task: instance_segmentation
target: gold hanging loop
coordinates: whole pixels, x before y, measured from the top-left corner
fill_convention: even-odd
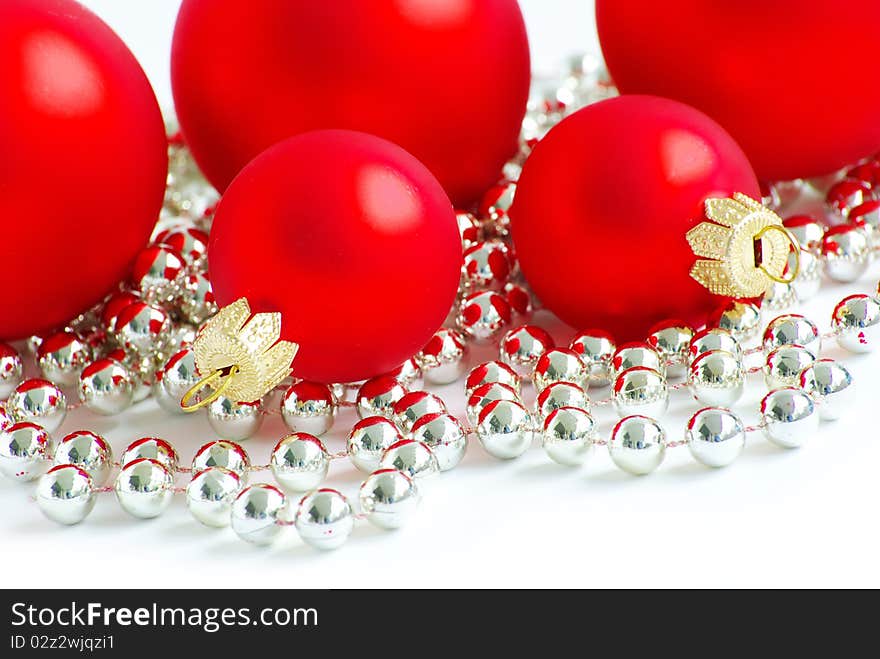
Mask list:
[[[791,246],[794,257],[794,265],[788,277],[783,277],[777,276],[770,272],[762,262],[758,267],[769,279],[776,283],[787,285],[792,284],[797,278],[800,272],[800,245],[791,233],[781,225],[772,224],[764,227],[757,233],[754,238],[756,242],[761,240],[763,236],[773,231],[781,232],[786,238]]]
[[[203,378],[187,391],[181,400],[181,408],[184,412],[191,413],[209,405],[223,395],[230,385],[234,377],[238,374],[240,369],[236,364],[227,368],[215,370]],[[210,389],[211,393],[205,398],[199,397],[195,403],[191,403],[203,389]]]

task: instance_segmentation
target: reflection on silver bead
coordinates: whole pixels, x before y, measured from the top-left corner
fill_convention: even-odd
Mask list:
[[[237,442],[247,440],[258,432],[264,420],[262,401],[248,402],[236,402],[223,396],[214,401],[208,406],[207,415],[210,426],[221,437]]]
[[[409,476],[395,469],[380,469],[369,476],[363,483],[359,491],[360,505],[369,522],[380,528],[392,530],[402,527],[416,511],[420,500],[420,496],[417,485]]]
[[[180,351],[170,358],[161,371],[156,374],[158,386],[161,386],[163,395],[157,395],[157,401],[162,409],[171,413],[179,414],[183,413],[180,403],[183,397],[200,379],[196,366],[194,352],[188,348]]]
[[[186,498],[188,509],[195,519],[207,526],[214,528],[224,528],[230,524],[232,506],[242,487],[242,481],[238,474],[221,467],[210,467],[195,474],[186,489]]]
[[[382,455],[386,449],[402,439],[396,426],[389,420],[383,417],[374,416],[363,419],[354,426],[348,438],[347,449],[350,458],[357,468],[366,473],[371,473],[377,469]]]
[[[822,262],[819,257],[810,252],[802,250],[799,255],[800,259],[800,266],[798,275],[792,286],[798,300],[803,302],[812,299],[820,291],[822,276]]]
[[[169,246],[153,244],[143,249],[136,257],[132,267],[131,283],[135,290],[140,293],[143,298],[149,302],[169,303],[179,296],[183,277],[185,273],[185,263],[181,254]]]
[[[214,297],[211,283],[206,274],[200,273],[195,273],[187,276],[184,280],[184,294],[181,299],[180,308],[185,320],[198,326],[218,312],[218,306]]]
[[[37,361],[44,378],[62,386],[72,386],[78,381],[80,373],[91,359],[91,349],[81,338],[71,332],[59,332],[44,338],[37,352]]]
[[[395,403],[393,410],[393,420],[401,431],[408,432],[419,419],[427,414],[447,412],[446,404],[437,396],[425,391],[415,391],[407,394]]]
[[[710,328],[696,333],[691,343],[689,349],[689,360],[692,362],[698,358],[703,353],[714,351],[724,351],[734,355],[738,359],[742,359],[742,349],[739,343],[729,331],[717,328]]]
[[[595,423],[591,415],[582,409],[570,407],[563,407],[552,412],[545,421],[542,435],[543,447],[550,458],[561,465],[576,466],[583,464],[592,451],[596,433]]]
[[[94,508],[95,497],[90,476],[86,471],[74,465],[60,465],[54,467],[41,477],[36,490],[36,500],[40,509],[48,519],[60,524],[75,525],[84,520]]]
[[[477,425],[482,410],[490,404],[498,400],[505,400],[519,402],[520,398],[516,391],[509,386],[498,383],[491,383],[482,386],[473,391],[468,399],[466,409],[466,414],[468,421],[472,427]]]
[[[769,389],[773,389],[797,385],[801,372],[815,361],[815,355],[804,347],[788,345],[777,348],[767,355],[764,367],[764,373],[765,381]]]
[[[760,408],[766,436],[773,443],[784,448],[796,448],[801,446],[817,431],[820,419],[813,399],[802,389],[790,387],[773,390],[762,400]]]
[[[818,404],[818,409],[821,420],[831,421],[839,419],[845,411],[852,407],[855,392],[852,386],[853,378],[847,369],[836,361],[829,359],[817,360],[801,372],[797,385],[812,396]]]
[[[548,332],[540,327],[524,325],[509,331],[502,340],[500,346],[500,360],[509,366],[520,376],[531,376],[540,357],[549,349],[554,348],[554,341]]]
[[[832,315],[832,327],[836,334],[838,344],[844,349],[854,353],[869,353],[875,349],[880,338],[880,300],[866,295],[853,295],[842,300],[835,308]]]
[[[421,366],[414,357],[409,359],[400,366],[388,374],[397,379],[405,388],[409,390],[421,388],[421,383],[424,377]]]
[[[822,245],[822,255],[824,259],[826,274],[835,281],[846,283],[857,281],[866,271],[869,263],[871,252],[871,247],[869,239],[866,233],[862,228],[852,225],[840,225],[829,229],[826,233]]]
[[[120,506],[129,514],[140,519],[150,519],[158,516],[171,504],[173,493],[173,476],[164,465],[156,460],[141,458],[128,463],[122,469],[117,477],[114,489]]]
[[[787,345],[794,345],[803,347],[818,355],[821,349],[821,336],[817,327],[813,322],[801,315],[793,314],[787,314],[776,318],[767,325],[763,337],[763,344],[764,352],[768,354],[777,348]]]
[[[476,430],[477,436],[484,449],[492,456],[501,459],[511,459],[521,456],[531,446],[535,433],[534,421],[524,406],[517,402],[504,400],[496,400],[482,410]]]
[[[457,324],[463,332],[477,340],[487,340],[497,335],[511,320],[511,308],[506,298],[499,294],[491,291],[484,291],[469,295],[461,301],[457,318]]]
[[[763,299],[762,308],[774,311],[783,310],[791,307],[796,304],[798,300],[794,285],[775,282],[770,287],[764,294]]]
[[[612,396],[615,408],[619,416],[623,417],[640,414],[654,417],[662,415],[668,409],[669,399],[669,392],[665,378],[655,370],[644,367],[635,367],[622,372],[616,379],[612,392]]]
[[[468,212],[462,211],[456,211],[456,218],[462,242],[463,249],[466,250],[480,242],[482,238],[482,232],[480,223],[474,215]]]
[[[301,381],[288,388],[281,400],[281,415],[288,428],[295,432],[301,432],[320,437],[332,428],[337,408],[337,399],[330,387],[326,384],[305,381]]]
[[[283,518],[287,508],[286,496],[276,487],[266,484],[255,484],[243,490],[236,498],[232,505],[230,520],[232,529],[242,540],[258,546],[266,546],[272,543],[283,529],[278,523],[279,518]]]
[[[694,398],[702,404],[717,407],[730,407],[740,400],[745,390],[745,374],[740,360],[730,353],[725,351],[717,350],[701,354],[690,366],[688,377],[688,386]]]
[[[23,363],[21,357],[16,350],[6,343],[0,343],[0,400],[4,400],[9,397],[16,386],[21,382],[23,373]]]
[[[361,419],[377,416],[382,416],[391,420],[394,413],[394,406],[407,392],[401,383],[395,378],[386,375],[373,378],[365,382],[358,391],[356,400],[358,413]]]
[[[67,402],[63,393],[54,383],[41,379],[29,379],[17,386],[7,401],[7,412],[16,423],[28,422],[40,425],[49,433],[54,433],[62,424],[67,414]]]
[[[392,445],[384,453],[378,466],[382,469],[396,469],[415,479],[421,479],[436,475],[440,470],[437,458],[429,447],[424,443],[409,439],[405,439]]]
[[[802,250],[815,254],[820,253],[821,245],[825,231],[823,224],[812,217],[805,215],[799,215],[786,218],[783,223],[785,227],[796,239]]]
[[[611,368],[612,359],[617,349],[616,344],[612,336],[608,333],[596,330],[589,330],[578,335],[572,341],[570,347],[581,359],[587,368],[588,378],[588,384],[592,386],[603,386],[609,383],[612,377]]]
[[[287,490],[295,492],[305,492],[317,488],[326,478],[330,464],[330,459],[324,444],[316,437],[306,433],[294,433],[282,439],[273,450],[270,463],[273,474],[281,486]]]
[[[113,456],[111,447],[101,436],[89,431],[76,431],[64,437],[58,444],[54,453],[54,465],[74,465],[81,468],[89,474],[95,486],[100,487],[106,483],[110,475],[113,465]]]
[[[499,361],[491,361],[479,365],[471,370],[466,380],[466,392],[468,395],[476,389],[486,384],[495,383],[499,383],[507,385],[514,389],[517,393],[521,393],[521,379],[511,367]]]
[[[718,328],[726,330],[739,342],[745,342],[759,335],[761,324],[761,310],[756,304],[733,300],[726,303],[714,313],[710,324]]]
[[[499,240],[485,240],[472,246],[464,251],[462,267],[462,284],[465,289],[472,291],[492,290],[497,291],[501,290],[510,278],[513,267],[513,257],[507,245]]]
[[[126,449],[121,458],[120,462],[123,466],[138,459],[149,459],[154,460],[165,466],[172,473],[176,471],[178,467],[179,461],[178,455],[174,447],[164,440],[159,438],[145,437],[132,442]]]
[[[126,367],[113,359],[105,358],[88,365],[82,372],[79,379],[79,395],[84,405],[90,410],[98,414],[111,416],[122,413],[132,405],[134,398],[134,388],[131,375]]]
[[[15,424],[9,427],[0,434],[0,471],[9,479],[24,482],[35,480],[45,473],[51,463],[52,445],[49,433],[39,425],[25,422]]]
[[[560,348],[546,351],[536,365],[533,377],[534,389],[539,392],[554,382],[570,382],[585,389],[589,378],[587,367],[573,350]]]
[[[165,311],[158,307],[152,306],[144,302],[135,302],[122,309],[118,315],[115,328],[115,336],[125,350],[146,355],[155,350],[156,346],[164,343],[168,337],[171,327],[170,321]]]
[[[659,353],[646,343],[634,342],[620,346],[612,359],[612,373],[615,377],[632,368],[641,367],[651,369],[665,376],[665,363]]]
[[[309,494],[300,501],[295,521],[296,528],[305,543],[320,550],[332,550],[341,547],[347,540],[353,529],[354,523],[352,508],[346,497],[337,491],[324,487]]]
[[[457,466],[464,456],[467,448],[467,438],[459,421],[454,417],[448,414],[433,414],[422,417],[414,426],[410,434],[412,439],[428,446],[436,456],[440,470],[445,471],[452,469]]]
[[[614,428],[608,445],[610,457],[617,467],[633,475],[645,475],[654,471],[664,460],[666,448],[666,438],[665,431],[653,419],[642,416],[630,416],[621,420]]]
[[[12,426],[14,422],[7,412],[4,402],[0,402],[0,432]]]
[[[698,462],[709,467],[718,468],[728,466],[737,459],[744,449],[746,439],[745,428],[740,418],[732,412],[726,409],[710,407],[699,411],[691,417],[686,429],[686,439],[691,454]]]
[[[569,407],[587,410],[590,404],[589,397],[582,388],[574,384],[565,382],[558,382],[551,384],[542,390],[536,399],[536,414],[538,421],[542,423],[553,411],[565,407]]]
[[[682,321],[670,320],[655,326],[648,338],[647,344],[659,354],[666,368],[666,377],[679,377],[687,374],[688,351],[695,332]]]
[[[225,440],[216,440],[203,445],[196,453],[193,459],[191,467],[194,474],[210,467],[221,467],[237,473],[243,480],[247,480],[247,474],[250,467],[250,460],[246,452],[239,444]]]
[[[459,332],[446,328],[441,328],[416,357],[424,375],[424,379],[431,384],[440,385],[449,384],[456,381],[463,373],[466,367],[465,360],[468,350],[465,340]]]

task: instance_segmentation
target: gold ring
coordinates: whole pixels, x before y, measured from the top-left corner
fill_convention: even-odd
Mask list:
[[[215,370],[207,376],[203,378],[187,391],[181,400],[180,406],[184,412],[190,413],[207,406],[222,396],[231,383],[233,377],[238,374],[240,368],[236,365],[227,368]],[[199,399],[196,403],[190,404],[193,398],[204,388],[209,388],[213,389],[212,393],[203,399]],[[219,386],[213,386],[219,381]]]
[[[785,285],[792,284],[797,278],[800,272],[800,246],[796,239],[784,226],[777,224],[771,224],[764,227],[754,236],[754,240],[760,240],[763,236],[772,231],[777,231],[784,234],[790,245],[795,256],[795,263],[789,278],[785,278],[777,276],[770,272],[763,263],[757,266],[766,276],[774,282]]]

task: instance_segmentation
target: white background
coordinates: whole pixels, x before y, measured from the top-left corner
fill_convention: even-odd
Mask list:
[[[262,550],[243,543],[230,530],[212,531],[192,521],[180,497],[162,518],[144,523],[125,516],[111,495],[103,495],[89,520],[75,528],[61,528],[44,519],[30,498],[33,488],[0,480],[2,587],[76,586],[141,587],[186,586],[342,587],[557,586],[880,586],[876,469],[880,461],[877,425],[878,356],[853,357],[830,345],[824,353],[843,358],[856,377],[859,398],[847,419],[824,425],[802,450],[782,451],[755,435],[740,460],[727,470],[711,471],[692,463],[686,448],[673,449],[656,475],[638,479],[618,472],[602,450],[582,469],[569,470],[552,464],[537,447],[518,461],[499,463],[473,445],[461,467],[433,481],[417,519],[404,530],[389,534],[359,525],[346,547],[325,555],[303,546],[292,530],[274,547]],[[144,64],[164,106],[169,107],[168,53],[177,1],[123,2],[116,0],[88,0],[88,4],[118,30]],[[584,0],[522,0],[531,33],[536,70],[549,73],[568,52],[596,49],[591,3]],[[118,419],[102,420],[78,412],[63,427],[67,432],[82,426],[106,434],[118,454],[131,439],[156,434],[175,442],[185,460],[214,435],[203,418],[169,418],[148,402]],[[849,287],[828,285],[821,296],[800,309],[827,329],[831,308],[845,293],[872,290],[878,271]],[[246,446],[255,462],[263,463],[284,430],[276,416]],[[695,403],[679,392],[664,423],[673,439],[678,439]],[[330,482],[353,496],[361,477],[346,463],[335,462]],[[757,377],[738,410],[752,423],[763,385]],[[337,451],[353,417],[343,413],[327,443]],[[454,411],[461,414],[462,396],[457,385],[443,392]],[[599,413],[605,434],[612,420],[605,411]]]

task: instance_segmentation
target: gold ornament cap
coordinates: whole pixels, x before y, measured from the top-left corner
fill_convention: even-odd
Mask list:
[[[248,300],[242,297],[222,309],[203,327],[193,344],[196,368],[202,379],[184,395],[180,405],[184,411],[191,412],[206,406],[221,396],[240,402],[250,402],[260,399],[291,374],[291,364],[299,349],[298,344],[281,340],[281,313],[260,313],[252,316]],[[198,394],[207,388],[209,395],[203,397]]]
[[[700,258],[692,267],[690,275],[714,294],[734,298],[753,298],[763,296],[775,283],[790,284],[797,278],[800,265],[800,246],[795,238],[784,226],[778,215],[747,195],[737,193],[731,198],[715,198],[705,201],[705,214],[709,221],[701,223],[687,233],[687,240],[695,255]],[[794,266],[786,273],[790,253],[794,253]]]

